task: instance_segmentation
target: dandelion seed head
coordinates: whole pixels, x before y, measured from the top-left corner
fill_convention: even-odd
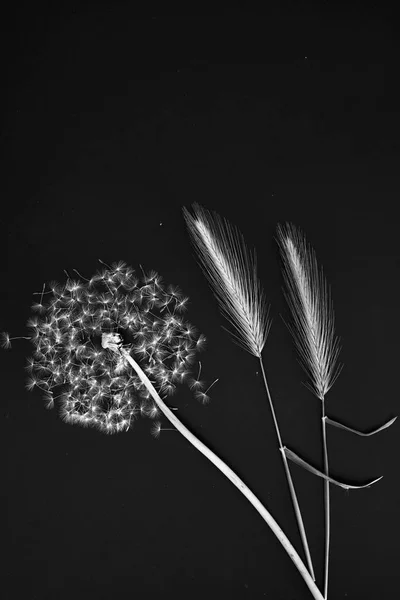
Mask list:
[[[160,413],[144,384],[117,350],[122,345],[138,362],[160,394],[169,396],[175,393],[177,384],[183,382],[190,373],[194,358],[204,339],[194,326],[184,321],[180,315],[184,298],[176,286],[164,286],[161,278],[154,270],[137,278],[133,269],[121,261],[104,267],[88,280],[68,279],[65,286],[52,281],[49,291],[43,288],[39,311],[29,320],[28,325],[32,332],[30,339],[34,346],[33,356],[28,360],[29,378],[25,386],[30,390],[38,388],[44,392],[46,408],[54,406],[53,390],[60,386],[62,391],[56,395],[61,417],[66,423],[95,428],[108,435],[128,430],[139,415],[155,419]],[[9,334],[3,333],[0,342],[5,349],[11,346]]]

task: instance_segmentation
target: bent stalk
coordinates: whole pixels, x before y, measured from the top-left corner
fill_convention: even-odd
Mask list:
[[[295,549],[276,521],[245,483],[237,476],[231,468],[227,465],[184,426],[176,416],[164,403],[149,379],[141,368],[128,352],[120,346],[119,350],[123,357],[127,360],[148,390],[157,405],[166,417],[187,440],[219,469],[239,490],[249,501],[265,521],[274,533],[286,551],[298,570],[312,594],[316,600],[323,600],[323,596],[313,580],[305,565]]]

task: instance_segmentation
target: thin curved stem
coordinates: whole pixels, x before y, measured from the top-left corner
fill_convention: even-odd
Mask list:
[[[207,458],[230,480],[249,501],[262,517],[274,533],[292,560],[316,600],[323,600],[323,596],[313,580],[311,576],[296,550],[273,517],[261,503],[251,490],[247,486],[234,472],[231,468],[227,465],[184,426],[175,415],[164,403],[151,382],[141,368],[125,349],[120,348],[120,351],[124,358],[128,361],[148,390],[157,405],[163,413],[168,419],[187,440]]]
[[[329,558],[330,542],[330,489],[328,480],[324,478],[324,502],[325,524],[325,547],[324,570],[324,598],[327,599],[328,595]],[[326,420],[325,417],[325,400],[323,396],[322,401],[322,428],[323,450],[324,474],[329,477],[329,468],[327,446]]]
[[[310,552],[308,542],[302,517],[300,508],[294,486],[283,445],[277,420],[264,368],[261,357],[260,355],[259,359],[265,387],[267,394],[279,445],[280,452],[283,462],[286,476],[290,492],[300,534],[310,574],[315,582],[315,576]]]

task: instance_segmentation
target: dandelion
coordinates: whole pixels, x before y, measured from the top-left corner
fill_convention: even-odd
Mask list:
[[[154,418],[159,415],[159,408],[151,401],[143,383],[131,374],[129,365],[122,355],[109,351],[119,348],[119,336],[112,331],[124,330],[126,336],[124,348],[137,355],[144,367],[152,370],[152,378],[160,393],[171,395],[176,389],[177,373],[181,374],[180,383],[189,375],[194,352],[198,351],[203,338],[191,324],[182,322],[178,315],[181,301],[177,288],[164,290],[161,279],[155,271],[143,275],[143,284],[122,260],[102,269],[92,278],[68,279],[64,286],[54,281],[49,284],[49,291],[44,284],[37,304],[42,308],[26,323],[32,332],[32,336],[23,338],[31,341],[35,349],[34,356],[28,359],[27,369],[31,375],[26,384],[28,390],[39,388],[46,392],[45,406],[53,405],[52,389],[62,385],[70,392],[67,398],[61,394],[61,415],[65,421],[95,428],[109,434],[128,429],[127,424],[133,424],[133,417],[138,413]],[[10,348],[13,339],[4,331],[0,341],[3,348]],[[165,314],[159,312],[158,304],[169,309]],[[172,336],[169,324],[170,318],[174,318]],[[109,348],[101,344],[106,334]],[[140,346],[134,343],[135,338],[140,338]],[[169,357],[168,364],[164,358],[167,353]],[[132,296],[133,289],[138,292]]]

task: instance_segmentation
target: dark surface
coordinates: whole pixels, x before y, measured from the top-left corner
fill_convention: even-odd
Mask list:
[[[212,17],[199,11],[196,16],[170,11],[138,14],[116,2],[105,5],[18,5],[2,19],[3,69],[7,107],[3,112],[1,189],[3,233],[2,285],[0,330],[24,336],[32,302],[45,281],[62,280],[74,267],[89,278],[99,267],[98,258],[157,270],[167,283],[178,284],[191,300],[188,317],[208,338],[208,348],[200,357],[205,379],[220,379],[211,392],[211,405],[201,406],[184,385],[172,400],[185,424],[234,469],[263,501],[303,556],[257,360],[237,347],[221,326],[226,324],[196,262],[180,209],[196,201],[239,226],[249,245],[257,248],[259,274],[271,305],[274,321],[263,357],[285,444],[314,465],[322,467],[319,402],[304,388],[293,344],[279,314],[287,316],[274,238],[276,223],[289,220],[301,227],[314,247],[331,286],[344,369],[327,398],[328,415],[355,428],[370,431],[398,413],[399,266],[398,221],[400,130],[398,82],[398,20],[394,13],[365,2],[340,8],[323,2],[316,8],[271,7],[265,16],[232,10]],[[175,432],[165,431],[157,441],[149,435],[150,420],[139,420],[130,432],[108,437],[96,431],[67,425],[52,411],[44,410],[41,393],[25,391],[25,360],[33,352],[29,341],[19,340],[2,357],[2,429],[6,444],[6,473],[2,488],[9,528],[3,539],[2,587],[7,600],[210,598],[296,600],[312,598],[290,559],[257,513],[221,473]],[[330,599],[393,599],[398,589],[398,424],[372,438],[361,438],[336,429],[327,431],[332,476],[356,484],[385,475],[373,488],[348,493],[331,485],[332,522]],[[292,470],[320,583],[323,574],[323,482],[293,465]]]

